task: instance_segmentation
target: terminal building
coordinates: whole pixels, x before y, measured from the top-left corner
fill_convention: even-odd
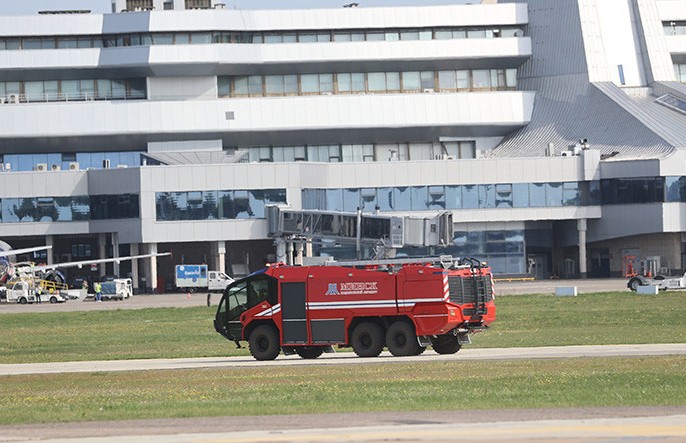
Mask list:
[[[52,244],[52,250],[34,259],[49,263],[171,251],[171,256],[71,271],[71,275],[131,275],[138,291],[171,289],[174,264],[202,262],[236,276],[261,268],[277,254],[274,239],[268,235],[267,205],[280,204],[293,209],[426,216],[443,210],[452,212],[453,238],[443,248],[401,248],[397,254],[474,256],[489,262],[496,274],[596,278],[625,276],[629,265],[653,272],[682,273],[686,265],[686,0],[529,0],[434,6],[292,10],[236,10],[213,0],[114,0],[111,14],[93,14],[88,11],[48,11],[32,16],[0,17],[0,239],[17,248]],[[351,258],[355,245],[315,240],[304,254]]]

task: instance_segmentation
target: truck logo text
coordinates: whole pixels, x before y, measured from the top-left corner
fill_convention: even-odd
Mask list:
[[[345,283],[340,283],[340,290],[339,288],[339,284],[335,283],[329,283],[327,291],[325,295],[352,295],[373,294],[377,294],[378,292],[377,282],[349,282]]]

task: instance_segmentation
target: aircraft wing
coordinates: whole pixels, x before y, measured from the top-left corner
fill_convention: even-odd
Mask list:
[[[156,254],[149,254],[102,259],[68,262],[56,263],[49,265],[21,266],[15,266],[17,269],[37,271],[43,271],[54,270],[60,268],[76,267],[80,268],[84,266],[95,264],[118,262],[138,259],[172,255],[169,253],[158,253]]]
[[[51,249],[53,246],[39,246],[41,247],[36,247],[21,249],[14,249],[6,251],[0,251],[0,257],[14,256],[17,255],[33,252]]]

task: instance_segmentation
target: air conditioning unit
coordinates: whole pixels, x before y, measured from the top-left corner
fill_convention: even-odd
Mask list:
[[[427,88],[423,89],[423,92],[426,93],[434,93],[435,91],[435,90],[430,88]]]
[[[563,151],[562,153],[561,151],[561,156],[566,157],[571,155],[572,154],[568,151]]]
[[[47,163],[37,163],[35,167],[35,171],[39,171],[42,172],[47,171],[48,167]]]
[[[119,164],[118,163],[117,168],[126,168],[129,166],[125,164]]]
[[[69,170],[76,171],[80,169],[80,164],[77,162],[70,162],[68,166]]]
[[[56,164],[52,164],[51,167],[51,171],[57,171],[61,170],[61,166]]]
[[[8,103],[18,103],[20,102],[18,94],[10,94],[8,98]]]

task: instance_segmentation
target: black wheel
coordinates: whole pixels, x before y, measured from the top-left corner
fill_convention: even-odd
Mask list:
[[[352,332],[350,341],[354,352],[361,357],[376,357],[382,352],[384,345],[384,332],[380,326],[371,322],[363,322],[356,326]]]
[[[629,281],[628,286],[632,291],[636,292],[638,286],[641,286],[641,281],[639,278],[635,277]]]
[[[408,356],[417,355],[422,347],[418,343],[413,325],[406,321],[396,321],[390,325],[386,333],[386,346],[393,356]]]
[[[443,355],[454,354],[458,352],[461,348],[461,346],[457,339],[457,337],[451,334],[447,334],[438,337],[432,340],[432,346],[435,352]]]
[[[57,296],[51,296],[49,300],[50,302],[50,303],[54,304],[58,302],[58,301],[56,297]]]
[[[280,347],[278,331],[272,325],[259,325],[251,333],[248,339],[250,354],[257,360],[263,361],[268,360],[274,360],[278,355],[280,351]]]
[[[27,298],[26,297],[22,297],[19,299],[19,303],[22,304],[27,304],[28,302]]]
[[[306,359],[315,359],[323,354],[324,348],[320,346],[308,346],[306,347],[295,347],[294,350],[301,358]]]

